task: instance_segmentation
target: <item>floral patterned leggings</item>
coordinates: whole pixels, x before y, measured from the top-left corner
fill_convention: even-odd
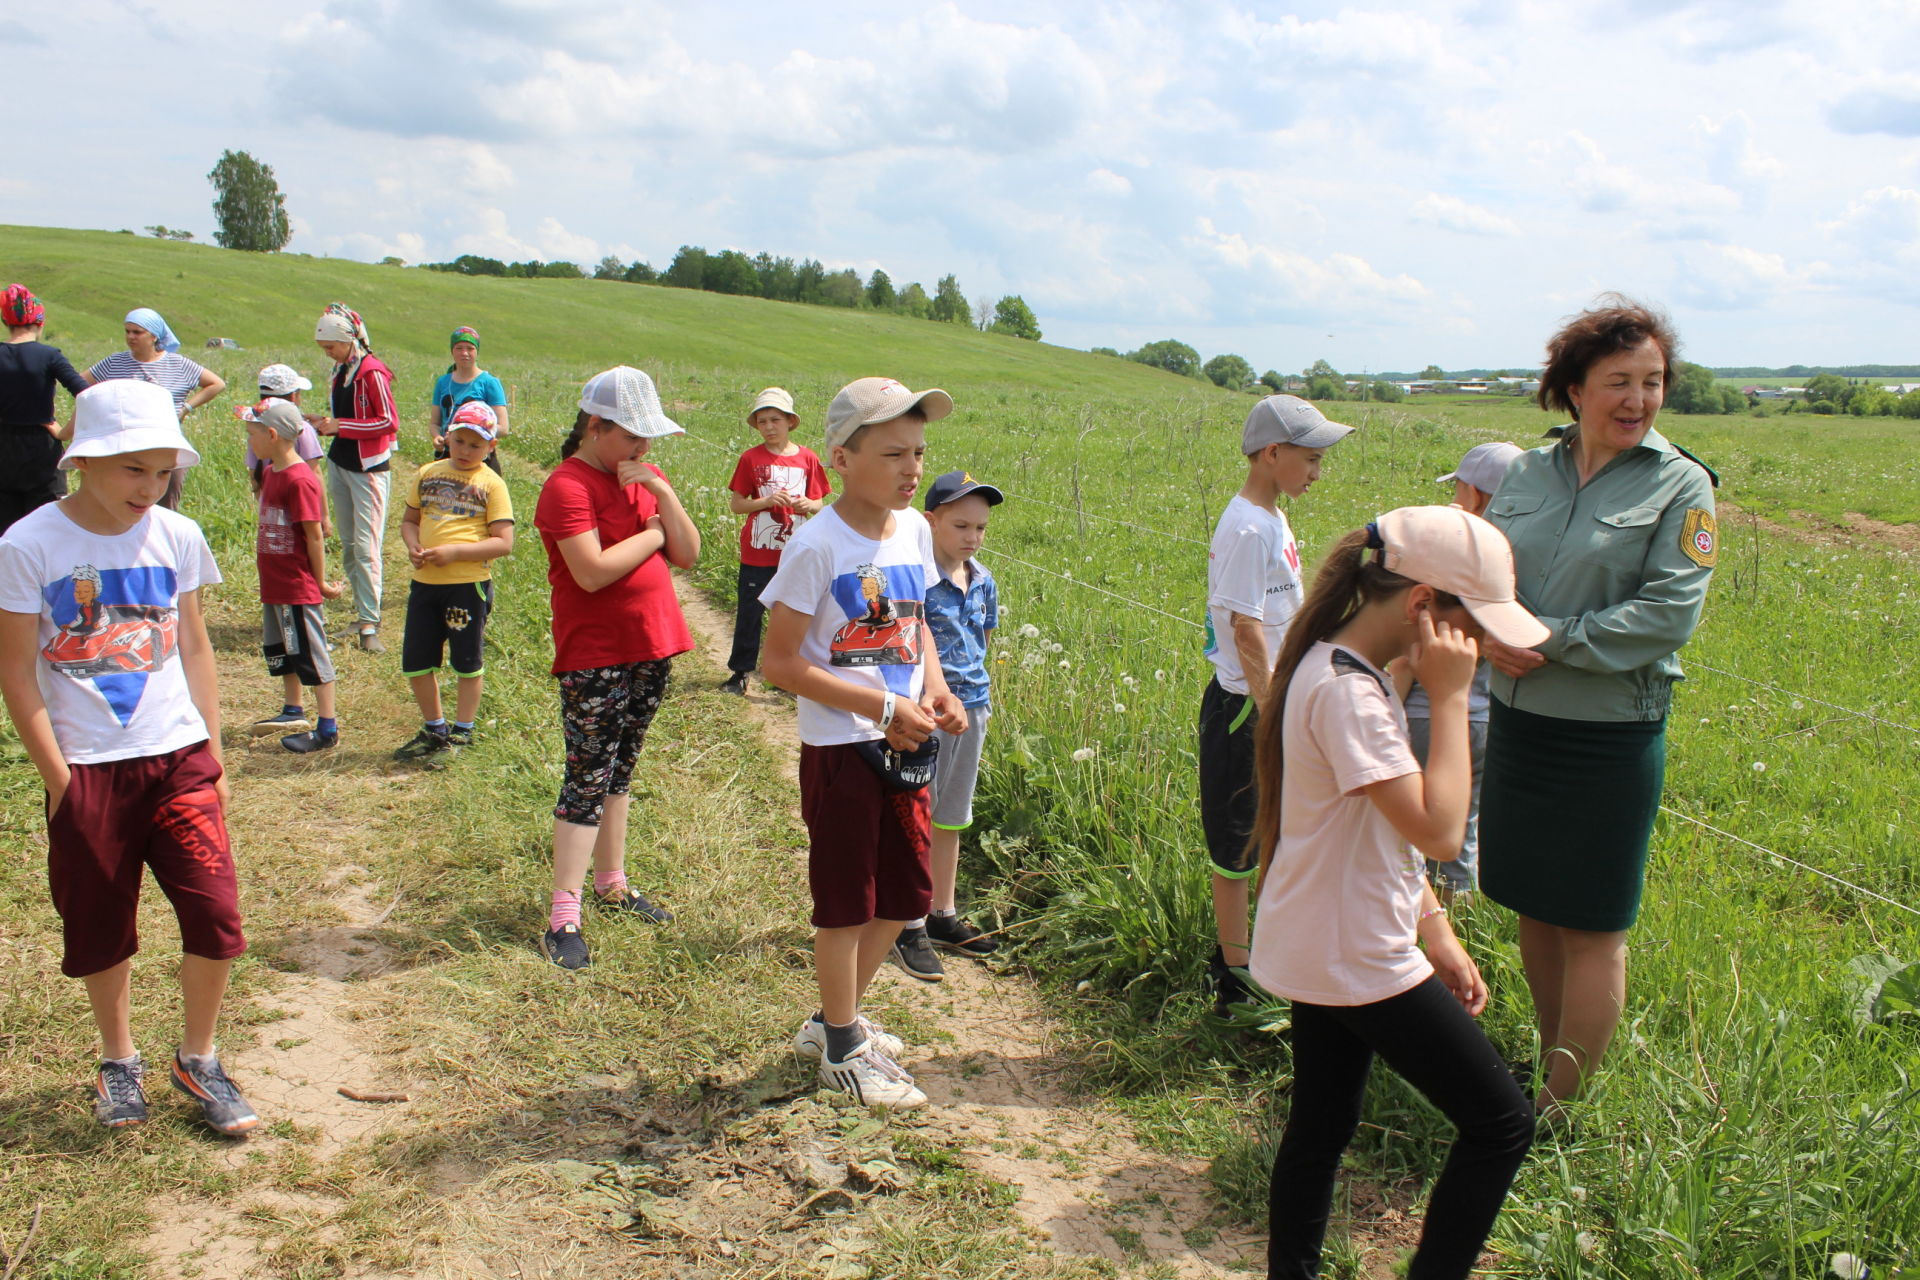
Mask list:
[[[558,673],[565,749],[565,773],[554,816],[562,822],[595,827],[600,824],[605,796],[627,794],[637,757],[666,689],[671,669],[671,658]]]

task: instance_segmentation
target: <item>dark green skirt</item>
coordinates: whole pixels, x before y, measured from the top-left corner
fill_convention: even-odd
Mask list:
[[[1603,722],[1560,719],[1511,708],[1492,700],[1480,811],[1479,877],[1487,897],[1533,920],[1566,928],[1606,932],[1625,931],[1635,922],[1643,889],[1649,842],[1662,795],[1665,757],[1664,722]]]

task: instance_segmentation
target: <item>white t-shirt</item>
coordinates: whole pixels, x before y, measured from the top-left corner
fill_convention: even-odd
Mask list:
[[[1222,689],[1242,695],[1250,692],[1232,636],[1231,614],[1238,613],[1261,620],[1270,662],[1277,659],[1287,624],[1299,606],[1302,598],[1299,553],[1284,514],[1258,506],[1236,493],[1219,520],[1210,546],[1206,650]]]
[[[1403,712],[1384,674],[1350,650],[1322,641],[1310,647],[1290,683],[1283,725],[1284,772],[1279,843],[1261,893],[1251,949],[1251,973],[1261,987],[1284,998],[1334,1006],[1370,1004],[1410,990],[1433,972],[1416,938],[1425,862],[1359,787],[1421,771],[1410,749]]]
[[[917,700],[923,687],[923,655],[933,642],[923,614],[926,589],[938,582],[929,525],[919,512],[910,508],[894,513],[895,531],[880,542],[857,534],[831,506],[796,530],[783,551],[779,569],[760,597],[763,605],[783,604],[813,618],[800,646],[800,656],[847,682]],[[876,721],[800,697],[797,723],[803,743],[821,747],[884,737]]]
[[[178,596],[222,580],[204,536],[194,520],[157,506],[125,533],[108,537],[82,529],[52,503],[25,516],[0,537],[0,611],[39,615],[38,684],[64,758],[70,763],[89,764],[164,754],[209,738],[207,726],[191,698],[178,649]]]

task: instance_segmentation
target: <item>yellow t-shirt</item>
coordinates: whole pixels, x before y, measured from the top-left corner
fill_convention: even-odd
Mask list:
[[[406,500],[408,506],[420,510],[420,543],[425,549],[445,545],[468,545],[487,539],[491,522],[514,520],[508,485],[485,464],[470,471],[458,471],[451,459],[442,459],[418,470]],[[489,561],[459,561],[445,565],[427,565],[414,570],[414,581],[432,584],[481,582],[491,578]]]

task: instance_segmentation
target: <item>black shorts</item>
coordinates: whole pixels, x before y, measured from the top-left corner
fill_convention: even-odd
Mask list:
[[[424,583],[416,580],[410,584],[402,649],[402,674],[410,677],[436,672],[442,663],[443,648],[450,667],[459,676],[476,677],[484,671],[484,629],[492,604],[492,581],[444,584]]]
[[[1224,877],[1240,879],[1253,875],[1258,863],[1248,848],[1257,809],[1257,788],[1255,784],[1255,714],[1249,695],[1226,692],[1216,678],[1210,680],[1203,695],[1199,721],[1198,748],[1201,817],[1204,836],[1215,871]]]
[[[312,687],[333,682],[336,678],[325,633],[323,605],[316,603],[295,605],[263,604],[262,645],[268,671],[271,676],[294,676],[302,686]]]

